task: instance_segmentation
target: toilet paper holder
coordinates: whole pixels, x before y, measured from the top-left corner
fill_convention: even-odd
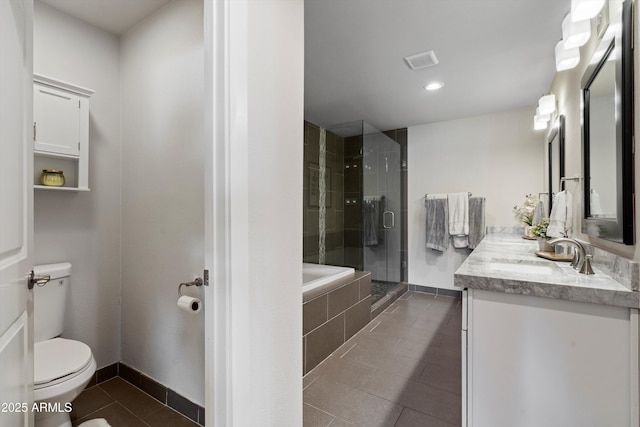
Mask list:
[[[189,282],[180,283],[178,290],[179,297],[183,296],[182,291],[182,287],[185,286],[187,287],[192,286],[203,286],[203,282],[202,278],[198,277],[196,277],[193,281]]]

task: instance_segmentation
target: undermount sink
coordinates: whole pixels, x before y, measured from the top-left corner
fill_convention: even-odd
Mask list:
[[[491,270],[511,272],[526,274],[543,275],[551,275],[558,271],[556,266],[549,262],[541,263],[511,260],[494,260],[489,265],[489,269]]]

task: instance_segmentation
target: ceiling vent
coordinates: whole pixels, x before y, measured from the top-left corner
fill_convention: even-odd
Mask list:
[[[438,60],[433,50],[428,51],[420,53],[405,57],[404,59],[408,66],[413,70],[417,70],[433,66],[438,64]]]

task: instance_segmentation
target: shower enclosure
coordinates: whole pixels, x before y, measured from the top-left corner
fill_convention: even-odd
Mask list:
[[[404,225],[402,219],[402,175],[403,165],[400,144],[364,121],[357,121],[321,128],[305,121],[305,174],[304,261],[322,264],[340,265],[371,272],[373,285],[372,294],[374,302],[403,280],[402,233]]]

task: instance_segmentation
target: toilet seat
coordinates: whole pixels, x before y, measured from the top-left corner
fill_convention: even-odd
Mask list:
[[[86,371],[92,363],[95,364],[91,350],[86,344],[78,341],[61,338],[55,338],[48,340],[34,343],[34,389],[36,390],[62,383],[70,380]]]

